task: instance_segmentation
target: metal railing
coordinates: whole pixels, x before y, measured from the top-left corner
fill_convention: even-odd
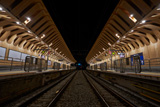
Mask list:
[[[139,59],[139,62],[137,62],[131,61],[131,60],[130,56],[129,58],[124,58],[116,60],[115,60],[112,62],[113,66],[111,66],[111,61],[104,62],[108,64],[104,65],[103,63],[99,66],[101,67],[97,67],[97,65],[91,67],[90,69],[100,70],[104,70],[102,69],[106,68],[106,70],[111,70],[120,71],[122,73],[127,71],[128,72],[132,72],[139,73],[143,71],[144,72],[160,72],[160,58],[154,58],[148,59],[144,59],[143,66],[140,61]],[[134,63],[131,63],[132,62]]]
[[[28,56],[26,58],[28,57],[27,61],[26,59],[22,59],[9,57],[0,56],[0,71],[12,71],[17,70],[15,71],[19,70],[17,71],[22,70],[23,72],[23,70],[27,72],[36,70],[40,71],[49,69],[53,69],[58,70],[60,69],[60,65],[59,64],[55,65],[48,65],[47,60],[42,59]],[[61,69],[73,69],[71,68],[68,66],[65,67]],[[74,69],[76,68],[72,68]]]
[[[11,70],[9,71],[16,70],[23,70],[24,66],[24,59],[21,59],[9,57],[0,56],[0,71],[7,70]]]
[[[47,62],[48,64],[47,60],[42,59],[29,56],[27,56],[25,61],[24,70],[27,72],[37,70],[41,72],[43,70],[47,70],[47,65],[48,67]]]
[[[154,58],[150,59],[145,59],[144,61],[144,65],[142,65],[142,69],[143,71],[147,70],[151,72],[153,72],[160,71],[160,58]]]
[[[133,72],[133,71],[135,72],[139,72],[143,71],[146,72],[144,71],[151,72],[160,72],[160,58],[154,58],[148,59],[144,59],[143,65],[142,66],[141,62],[137,63],[134,63],[134,60],[132,65],[131,63],[131,59],[130,57],[127,65],[126,58],[122,58],[124,59],[115,60],[113,68],[114,70],[122,72],[128,71]]]

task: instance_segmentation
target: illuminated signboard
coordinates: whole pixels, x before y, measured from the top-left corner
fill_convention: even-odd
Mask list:
[[[139,57],[140,59],[141,66],[142,65],[144,65],[144,62],[143,53],[136,53],[138,54],[131,55],[131,64],[132,66],[134,62],[133,61],[134,56],[135,57]]]
[[[125,53],[119,53],[117,54],[121,57],[119,58],[124,58],[125,57]]]

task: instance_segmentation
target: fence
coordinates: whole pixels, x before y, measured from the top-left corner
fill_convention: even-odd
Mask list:
[[[27,56],[25,60],[24,70],[28,72],[31,71],[36,70],[40,71],[45,70],[47,70],[48,63],[47,65],[48,62],[46,60],[38,58]]]
[[[128,72],[132,72],[139,73],[143,71],[143,72],[147,71],[145,72],[160,72],[160,58],[158,58],[144,59],[144,60],[142,63],[141,60],[137,58],[138,59],[134,58],[136,59],[133,58],[133,61],[131,61],[131,57],[127,57],[129,58],[124,58],[116,60],[113,61],[111,65],[111,61],[104,62],[106,63],[106,67],[105,68],[108,68],[105,70],[111,70],[120,71],[122,73],[127,71]],[[100,67],[100,70],[104,70],[104,65],[103,62]],[[94,69],[98,69],[96,64],[95,66],[94,64]],[[93,66],[90,68],[93,69]]]
[[[11,70],[9,71],[16,70],[23,70],[24,66],[24,60],[22,59],[14,58],[10,57],[6,57],[0,56],[0,70]]]
[[[115,69],[117,71],[123,72],[128,71],[133,72],[133,71],[137,73],[140,73],[141,71],[154,72],[160,72],[160,58],[157,58],[145,59],[144,62],[140,62],[142,61],[140,60],[131,61],[131,58],[122,58],[124,59],[115,60],[114,63],[113,69]],[[132,62],[134,63],[131,63]]]
[[[33,57],[27,56],[26,59],[21,59],[9,57],[0,56],[0,71],[6,71],[11,70],[9,71],[18,70],[22,70],[26,71],[30,72],[28,71],[39,70],[46,70],[47,68],[47,61],[46,61],[43,59],[41,59]]]
[[[26,59],[21,59],[9,57],[0,56],[0,71],[7,71],[11,70],[9,71],[18,70],[23,70],[27,72],[35,70],[41,71],[43,70],[47,70],[48,68],[58,70],[60,69],[60,63],[54,62],[53,66],[52,64],[50,65],[49,63],[49,66],[47,60],[42,59],[29,56],[26,57]],[[65,66],[61,69],[74,69],[76,68],[72,68],[68,66],[64,65]]]

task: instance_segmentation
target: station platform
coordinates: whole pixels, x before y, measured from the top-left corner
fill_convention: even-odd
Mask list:
[[[110,72],[123,74],[132,75],[142,75],[151,76],[155,76],[160,77],[160,72],[143,72],[139,73],[129,72],[126,71],[125,73],[120,73],[120,71],[111,70],[107,70],[103,72]],[[99,69],[98,71],[100,71]]]
[[[117,72],[113,70],[102,71],[98,70],[88,70],[88,72],[96,77],[100,78],[113,84],[117,86],[124,87],[137,93],[142,96],[157,102],[160,102],[159,96],[159,92],[160,84],[159,86],[160,80],[160,73],[156,72],[140,72],[142,73],[127,72],[123,73]]]
[[[144,71],[140,73],[130,72],[125,71],[124,73],[120,73],[120,71],[110,70],[102,70],[104,71],[99,70],[95,70],[96,71],[104,72],[109,73],[111,73],[119,75],[124,75],[134,77],[143,78],[147,79],[156,80],[160,81],[160,72],[144,72]],[[94,71],[94,70],[93,70],[93,71]]]
[[[0,71],[0,77],[8,76],[15,75],[20,75],[29,74],[38,73],[47,72],[58,71],[54,69],[47,69],[49,70],[45,70],[41,72],[36,71],[38,70],[27,72],[23,70],[19,70],[15,71],[17,70],[13,71]],[[62,69],[58,70],[61,71],[61,70]]]
[[[1,94],[0,99],[0,106],[1,104],[1,103],[15,98],[18,96],[26,93],[39,88],[47,84],[51,81],[55,81],[54,80],[64,76],[65,75],[75,70],[60,70],[48,69],[48,70],[40,72],[36,71],[24,72],[26,71],[0,71],[0,83],[1,91],[0,89]]]

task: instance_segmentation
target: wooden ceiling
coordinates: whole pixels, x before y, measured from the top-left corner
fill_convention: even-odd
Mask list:
[[[96,59],[96,58],[103,59],[104,57],[105,51],[108,49],[113,49],[120,50],[126,52],[130,51],[134,49],[139,49],[137,48],[142,47],[145,45],[150,45],[150,42],[155,43],[159,39],[160,39],[160,12],[160,0],[121,0],[108,20],[105,25],[100,34],[98,38],[91,49],[86,58],[87,63],[92,63],[97,60]]]
[[[26,49],[33,51],[42,52],[34,49],[37,49],[48,48],[48,45],[50,45],[52,53],[57,53],[57,56],[59,56],[59,58],[65,58],[68,62],[75,63],[76,61],[72,55],[70,51],[62,37],[54,22],[50,16],[46,8],[41,0],[0,0],[0,4],[8,11],[0,11],[0,29],[1,33],[0,38],[1,41],[7,40],[8,43],[12,43],[12,41],[15,46],[19,46]],[[27,18],[31,18],[28,20],[32,20],[27,24],[23,23]],[[44,37],[42,36],[45,35]]]

